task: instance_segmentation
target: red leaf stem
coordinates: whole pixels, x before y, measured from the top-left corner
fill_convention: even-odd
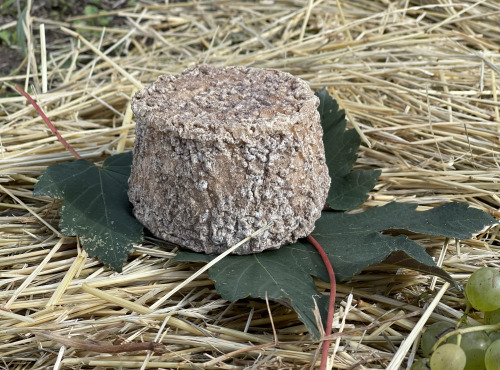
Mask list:
[[[307,238],[310,243],[316,248],[322,259],[327,269],[330,280],[330,294],[328,311],[327,322],[325,330],[325,336],[327,337],[331,335],[333,319],[334,311],[334,307],[336,291],[336,282],[334,272],[328,257],[324,250],[318,242],[310,235],[308,235]],[[328,357],[328,352],[330,344],[330,340],[323,340],[322,351],[320,370],[325,370],[327,365]]]
[[[78,159],[83,159],[60,134],[52,123],[44,113],[43,111],[30,95],[23,90],[20,86],[16,84],[15,87],[33,106],[40,115],[44,121],[51,130],[62,144]]]

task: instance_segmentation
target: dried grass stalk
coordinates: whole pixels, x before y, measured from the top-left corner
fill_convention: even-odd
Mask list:
[[[32,196],[33,184],[48,165],[73,160],[22,97],[13,92],[14,83],[25,85],[69,143],[85,158],[100,163],[106,156],[131,149],[134,141],[134,123],[129,102],[135,91],[165,73],[177,73],[197,63],[277,68],[307,80],[314,90],[326,86],[345,110],[351,126],[358,129],[365,139],[356,167],[382,169],[383,173],[364,209],[393,201],[418,203],[422,210],[450,201],[466,202],[499,217],[499,159],[500,117],[498,95],[500,9],[495,1],[427,2],[416,1],[390,2],[367,1],[347,2],[328,0],[301,2],[277,0],[269,2],[228,2],[142,3],[132,8],[112,10],[100,16],[114,16],[114,23],[104,30],[91,22],[93,16],[68,18],[63,23],[27,16],[28,58],[10,75],[0,77],[0,356],[5,366],[19,369],[120,367],[137,368],[310,368],[315,365],[318,343],[312,343],[304,326],[288,308],[276,303],[269,306],[279,343],[275,345],[266,302],[250,299],[230,304],[220,299],[205,273],[186,283],[200,268],[195,264],[169,262],[177,249],[156,239],[148,239],[131,257],[120,275],[112,272],[80,251],[75,238],[59,236],[58,225],[60,202]],[[410,361],[401,341],[408,344],[418,340],[414,330],[420,317],[430,312],[424,307],[444,284],[417,272],[376,266],[338,286],[334,331],[343,328],[331,350],[333,367],[340,369],[397,367]],[[442,266],[462,283],[475,269],[485,265],[498,266],[499,228],[494,227],[476,238],[453,243],[443,250],[444,239],[412,236],[437,258],[442,251]],[[58,337],[86,343],[135,344],[159,342],[154,352],[124,352],[112,357],[59,342]],[[462,295],[448,289],[427,321],[456,321],[465,308]],[[0,26],[0,30],[14,30],[15,21]],[[473,313],[472,323],[482,323],[482,317]],[[327,283],[317,281],[319,290],[328,289]],[[41,73],[36,67],[41,55]],[[61,39],[50,38],[57,31]]]

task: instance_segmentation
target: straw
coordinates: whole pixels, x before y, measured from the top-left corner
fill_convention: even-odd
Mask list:
[[[149,236],[129,257],[121,273],[114,272],[81,249],[77,237],[62,236],[60,221],[61,201],[33,196],[33,187],[47,166],[74,160],[14,86],[18,83],[30,91],[62,136],[82,157],[99,165],[110,155],[133,150],[135,121],[130,105],[131,96],[163,74],[174,75],[195,64],[236,65],[279,69],[305,79],[315,91],[325,87],[346,112],[348,128],[357,130],[362,140],[355,169],[382,169],[381,177],[358,212],[395,201],[419,204],[417,210],[428,210],[450,201],[464,202],[500,218],[500,159],[499,36],[500,9],[493,0],[424,3],[413,0],[399,2],[318,0],[307,1],[169,2],[155,0],[128,7],[125,1],[96,15],[78,15],[50,21],[28,0],[29,12],[21,22],[28,41],[27,57],[0,79],[0,357],[7,367],[22,369],[43,368],[77,369],[82,367],[141,368],[311,369],[320,364],[316,356],[318,346],[288,303],[249,298],[229,303],[220,297],[203,264],[172,261],[179,247]],[[457,322],[466,308],[463,294],[428,274],[379,264],[337,285],[336,312],[329,355],[333,369],[407,367],[421,356],[418,334],[435,321]],[[483,266],[499,267],[499,225],[448,246],[446,238],[412,234],[407,236],[422,246],[457,282],[464,284],[472,272]],[[111,343],[133,349],[156,341],[162,345],[152,349],[115,355],[82,350],[69,344]],[[468,322],[474,325],[484,324],[484,316],[473,311]],[[14,32],[17,21],[6,21],[0,30]],[[314,281],[320,293],[330,289],[326,281]],[[105,29],[99,26],[98,17],[113,17]],[[439,300],[434,310],[428,305]]]

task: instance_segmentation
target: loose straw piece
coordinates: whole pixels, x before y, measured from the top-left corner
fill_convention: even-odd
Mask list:
[[[56,361],[53,367],[53,370],[59,370],[61,365],[61,362],[64,356],[64,352],[66,351],[66,346],[64,345],[62,346],[61,346],[59,351],[58,354]]]
[[[452,22],[456,22],[457,18],[461,15],[468,12],[473,8],[485,2],[487,0],[482,0],[480,1],[476,1],[467,7],[465,7],[460,11],[450,16],[445,18],[443,21],[432,26],[428,31],[429,33],[434,31],[437,29],[441,28],[442,26]]]
[[[154,311],[149,308],[122,298],[114,296],[106,292],[96,288],[92,287],[86,283],[82,283],[82,288],[84,291],[97,297],[127,309],[131,311],[143,314],[152,313],[150,312]]]
[[[309,0],[308,3],[306,13],[304,17],[304,18],[300,34],[299,39],[300,42],[302,42],[304,37],[307,26],[311,13],[313,6],[313,1],[315,0]]]
[[[173,289],[151,306],[152,309],[156,309],[174,294],[195,279],[214,265],[222,259],[234,251],[239,247],[253,238],[259,235],[271,227],[272,223],[271,223],[261,228],[252,234],[224,252],[204,266],[199,270]]]
[[[46,226],[49,229],[56,234],[59,238],[63,235],[48,223],[33,210],[23,202],[10,191],[6,188],[1,185],[0,186],[0,190],[1,190],[7,194],[22,206],[30,213]]]
[[[28,316],[20,315],[6,310],[0,309],[0,317],[2,317],[2,316],[7,318],[10,319],[18,320],[18,321],[30,323],[34,323],[35,321],[34,319]]]
[[[65,237],[61,237],[59,241],[52,249],[43,260],[29,276],[25,280],[16,290],[9,300],[4,306],[4,308],[9,308],[12,304],[23,291],[38,275],[44,268],[53,256],[59,249],[65,241]]]
[[[42,89],[42,93],[46,93],[48,91],[47,74],[47,55],[46,50],[45,29],[45,24],[42,23],[40,26],[40,39],[41,59]]]
[[[425,312],[422,316],[406,339],[403,341],[395,355],[386,370],[398,370],[413,342],[424,326],[443,296],[446,291],[450,285],[447,281],[442,287],[436,296],[430,304]]]
[[[98,55],[112,66],[121,74],[129,80],[136,88],[141,89],[143,88],[143,84],[127,72],[115,62],[107,56],[81,35],[65,27],[61,27],[62,31],[80,40],[95,53]]]
[[[79,254],[73,262],[70,268],[65,275],[63,279],[47,303],[45,307],[50,307],[59,304],[60,299],[71,283],[71,282],[78,271],[80,271],[85,263],[87,257],[87,253],[81,249],[79,249]]]
[[[120,131],[120,135],[117,146],[117,151],[118,153],[122,153],[124,151],[127,140],[128,134],[130,130],[131,126],[129,125],[132,121],[133,115],[133,110],[132,112],[130,101],[127,104],[127,106],[126,110],[122,123],[122,130]],[[131,95],[132,96],[134,95],[137,90],[138,89],[134,89]]]
[[[349,294],[347,298],[347,300],[344,313],[343,312],[341,323],[339,328],[338,333],[342,333],[344,330],[346,323],[347,316],[352,305],[353,295]],[[335,342],[335,343],[332,355],[330,356],[329,363],[332,367],[335,361],[335,357],[339,348],[340,344],[341,337],[338,337]]]
[[[86,283],[82,283],[82,289],[86,292],[93,295],[106,301],[124,308],[136,313],[141,314],[148,314],[153,312],[153,310],[147,307],[128,300],[123,298],[114,296],[102,290],[93,287]],[[204,335],[204,333],[197,329],[193,326],[183,321],[172,316],[169,316],[168,324],[179,329],[184,330],[196,335]]]
[[[85,283],[82,284],[82,289],[86,292],[94,296],[102,299],[106,301],[117,305],[133,312],[141,314],[148,314],[153,312],[153,310],[149,308],[123,298],[117,297],[106,292],[102,290],[95,288]],[[184,330],[192,334],[199,335],[204,335],[204,333],[193,326],[175,317],[171,316],[169,317],[168,324],[179,329]]]

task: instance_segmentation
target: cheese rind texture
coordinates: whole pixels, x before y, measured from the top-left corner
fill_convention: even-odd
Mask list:
[[[330,185],[322,138],[323,134],[317,109],[319,101],[306,82],[287,73],[275,70],[240,67],[216,67],[204,65],[190,68],[175,76],[161,76],[150,86],[137,92],[132,101],[132,108],[137,120],[133,162],[128,192],[136,218],[156,236],[164,240],[195,251],[218,255],[266,225],[272,223],[269,229],[238,248],[234,254],[248,254],[279,248],[311,233],[323,209]]]

